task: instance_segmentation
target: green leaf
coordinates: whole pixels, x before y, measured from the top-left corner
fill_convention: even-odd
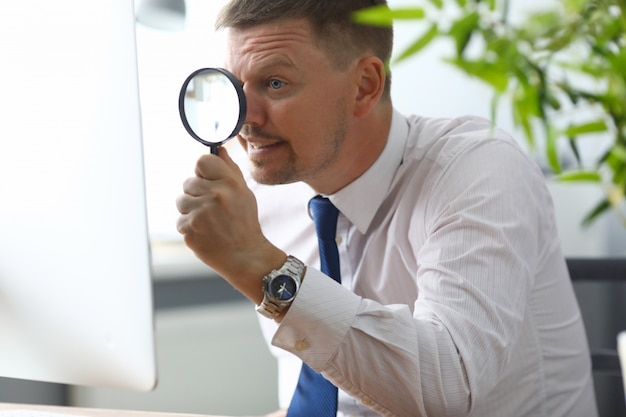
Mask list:
[[[536,149],[535,139],[531,122],[532,117],[537,114],[536,108],[537,102],[535,91],[529,85],[529,84],[520,79],[520,83],[516,87],[512,97],[513,104],[512,108],[513,118],[516,127],[522,127],[527,141],[533,151]]]
[[[530,146],[531,150],[536,151],[536,143],[532,127],[530,120],[527,116],[527,114],[521,114],[514,110],[515,123],[516,127],[520,126],[523,130],[524,134],[529,146]]]
[[[391,9],[391,15],[392,19],[397,20],[417,20],[421,19],[425,17],[425,12],[423,8],[415,7],[408,8],[401,8]]]
[[[587,170],[577,170],[571,171],[564,172],[556,176],[557,180],[565,182],[574,182],[578,181],[591,182],[601,182],[602,178],[599,172],[595,171]]]
[[[557,111],[561,109],[561,104],[554,94],[550,91],[550,89],[544,86],[542,86],[540,93],[544,104]]]
[[[442,9],[444,5],[443,2],[443,0],[431,0],[431,3],[434,4],[437,9]]]
[[[494,93],[492,97],[491,103],[490,106],[490,118],[491,122],[495,125],[497,121],[498,111],[498,106],[502,95],[497,93]]]
[[[546,155],[550,166],[555,173],[560,174],[562,170],[561,167],[558,155],[558,146],[556,133],[554,128],[550,125],[546,123],[545,128],[547,136],[546,141]]]
[[[607,125],[605,120],[598,120],[590,122],[576,125],[571,125],[566,129],[564,130],[563,134],[570,137],[575,137],[583,134],[598,133],[607,131]]]
[[[539,96],[540,92],[539,88],[532,84],[524,83],[526,84],[520,83],[521,90],[521,94],[517,105],[525,107],[525,111],[532,117],[541,118],[542,112],[540,106],[540,98]]]
[[[626,163],[626,146],[616,145],[610,150],[610,156],[614,158],[615,158],[623,163]]]
[[[626,187],[626,165],[622,164],[615,167],[613,176],[612,180],[615,185],[623,187]],[[621,199],[623,199],[623,196],[621,196]],[[611,197],[610,200],[612,200]]]
[[[497,93],[504,93],[508,87],[509,79],[505,69],[500,62],[493,63],[480,60],[476,61],[470,61],[458,58],[449,61],[469,75],[474,76],[484,81],[495,89]]]
[[[580,153],[577,142],[576,141],[574,137],[569,137],[569,141],[568,142],[577,162],[580,167],[581,164],[581,160]]]
[[[391,11],[388,7],[384,5],[379,6],[375,6],[356,11],[353,14],[353,18],[354,22],[367,25],[378,26],[393,26],[393,19],[391,16]]]
[[[392,9],[384,5],[381,5],[359,10],[353,13],[353,20],[357,23],[375,26],[392,26],[394,20],[419,20],[425,17],[424,9],[416,7]]]
[[[465,48],[469,42],[474,31],[478,28],[479,20],[479,15],[477,12],[473,12],[454,22],[448,33],[454,38],[456,43],[457,55],[462,55]]]
[[[591,210],[585,217],[582,222],[582,226],[586,227],[590,226],[597,217],[603,213],[610,209],[611,205],[609,199],[604,199]]]
[[[581,98],[579,93],[571,88],[568,83],[556,83],[556,86],[562,90],[568,97],[571,103],[575,105],[577,105],[579,102]]]
[[[433,24],[425,33],[412,44],[407,48],[395,59],[394,63],[400,62],[417,53],[428,45],[432,40],[436,38],[439,33],[438,25]]]

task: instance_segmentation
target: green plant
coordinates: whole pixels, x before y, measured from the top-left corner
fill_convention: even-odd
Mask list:
[[[496,120],[499,100],[510,99],[514,124],[521,129],[531,150],[542,156],[558,179],[565,181],[591,181],[604,185],[607,195],[582,221],[587,225],[611,207],[626,227],[626,0],[563,0],[552,8],[529,13],[521,19],[511,20],[509,0],[416,0],[416,7],[394,9],[378,6],[358,12],[354,19],[365,24],[388,25],[397,20],[417,20],[424,28],[423,34],[396,58],[392,66],[417,54],[436,40],[453,41],[455,53],[445,60],[465,73],[480,80],[493,90],[492,119]],[[579,154],[580,140],[600,140],[603,136],[611,141],[603,155],[586,165]],[[564,148],[576,161],[575,166],[565,167],[562,162]]]

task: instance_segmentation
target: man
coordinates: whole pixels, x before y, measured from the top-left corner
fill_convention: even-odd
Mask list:
[[[352,23],[351,12],[383,1],[232,0],[219,17],[217,27],[228,30],[227,68],[242,81],[248,104],[247,118],[238,139],[248,156],[251,176],[260,184],[289,184],[301,181],[328,199],[340,210],[336,232],[340,259],[340,285],[313,265],[303,265],[268,239],[259,223],[257,202],[244,177],[224,148],[216,155],[202,156],[196,166],[196,176],[186,181],[177,205],[181,215],[177,225],[188,246],[205,262],[279,324],[272,343],[298,357],[340,389],[338,411],[346,415],[427,416],[596,416],[586,336],[558,240],[551,201],[540,172],[507,134],[474,117],[451,120],[404,117],[393,109],[385,66],[391,53],[392,29],[362,26]],[[301,282],[296,296],[284,303],[267,303],[273,295],[263,288],[263,278],[288,269]],[[290,195],[282,195],[288,206]]]

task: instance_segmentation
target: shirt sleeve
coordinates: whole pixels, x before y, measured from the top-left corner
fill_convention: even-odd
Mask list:
[[[458,391],[460,398],[467,398],[464,373],[459,363],[458,353],[444,327],[425,321],[414,320],[409,306],[403,305],[382,305],[372,300],[362,299],[319,271],[308,268],[303,284],[294,302],[274,337],[273,344],[294,354],[350,395],[384,416],[428,415],[419,389],[415,389],[423,378],[430,384],[450,384],[450,374],[455,373],[456,387],[447,392]],[[457,363],[455,371],[448,370],[446,379],[440,372],[441,362]],[[426,398],[426,403],[440,403],[447,398]],[[466,407],[459,416],[467,413]],[[414,348],[417,340],[420,348]],[[420,358],[421,351],[425,357]]]

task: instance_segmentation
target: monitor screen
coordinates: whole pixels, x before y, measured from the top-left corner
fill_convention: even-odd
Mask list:
[[[14,378],[70,384],[148,390],[154,387],[156,379],[150,253],[147,227],[133,0],[35,0],[5,2],[0,13],[0,110],[2,115],[0,125],[0,376]]]

